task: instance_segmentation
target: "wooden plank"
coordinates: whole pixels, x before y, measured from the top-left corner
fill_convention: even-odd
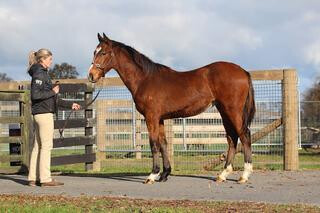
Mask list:
[[[66,129],[69,128],[77,128],[86,127],[90,127],[94,126],[95,122],[95,119],[87,119],[83,118],[85,119],[69,119],[65,127]],[[55,120],[54,123],[54,128],[57,129],[64,127],[66,120]]]
[[[17,90],[21,89],[22,86],[23,88],[24,89],[28,89],[29,86],[27,85],[30,85],[30,81],[13,81],[9,82],[1,82],[0,85],[0,90]]]
[[[256,71],[251,71],[249,72],[251,76],[252,80],[282,80],[283,78],[283,70],[254,70]]]
[[[4,144],[15,143],[22,143],[23,140],[22,137],[18,136],[12,137],[13,136],[9,137],[0,137],[0,144]]]
[[[252,144],[256,142],[260,139],[267,135],[279,127],[282,123],[282,119],[280,118],[267,125],[263,128],[251,136],[252,140]],[[216,167],[223,163],[225,160],[227,155],[227,151],[226,151],[219,156],[214,158],[204,165],[204,169],[207,170],[211,170],[211,169]],[[237,146],[237,148],[236,153],[237,153],[241,152],[242,148],[242,145],[239,143]]]
[[[76,146],[87,145],[91,145],[95,144],[95,137],[93,136],[90,137],[86,136],[79,136],[81,137],[63,138],[64,139],[57,138],[53,140],[53,148],[64,147]]]
[[[58,81],[62,84],[89,84],[87,85],[92,84],[87,80],[89,79],[82,78],[84,79],[80,78],[82,79],[52,79],[52,83],[56,83],[54,82]]]
[[[0,92],[0,101],[20,101],[24,102],[24,93],[15,93],[4,91],[6,92]]]
[[[22,168],[19,166],[14,166],[16,167],[4,168],[0,168],[0,174],[14,174],[24,172]]]
[[[69,164],[83,163],[88,162],[93,162],[96,160],[96,156],[95,153],[90,153],[92,154],[88,154],[72,155],[66,156],[52,157],[51,160],[51,166],[53,166]]]
[[[23,117],[0,117],[0,123],[4,124],[11,123],[23,123],[24,121]]]
[[[96,84],[97,87],[115,86],[125,86],[122,81],[119,77],[110,77],[106,78],[101,78]]]
[[[87,85],[83,83],[77,84],[72,84],[68,83],[70,84],[60,84],[60,93],[73,92],[86,92],[87,90]]]
[[[254,143],[260,139],[267,135],[276,129],[280,126],[281,126],[282,122],[282,119],[280,118],[267,125],[263,128],[257,132],[255,133],[251,136],[252,140],[252,143]]]
[[[83,108],[85,105],[85,101],[65,101],[69,103],[68,104],[72,105],[70,104],[74,103],[77,103],[81,105]],[[65,110],[70,110],[72,109],[68,107],[58,106],[58,110],[62,110],[60,111]]]
[[[75,103],[79,103],[77,104],[81,105],[82,109],[84,109],[84,107],[90,103],[89,99],[88,101],[66,101],[71,103],[69,104]],[[70,108],[62,107],[63,106],[58,106],[58,110],[70,110]],[[85,109],[92,109],[92,107],[94,103],[92,104]]]
[[[9,162],[12,161],[20,161],[22,160],[22,156],[20,155],[1,155],[0,158],[0,162],[3,163]]]

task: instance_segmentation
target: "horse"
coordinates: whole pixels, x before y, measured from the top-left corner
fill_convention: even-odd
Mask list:
[[[251,136],[249,127],[255,113],[255,107],[254,92],[251,78],[249,73],[239,66],[233,63],[220,61],[212,63],[197,69],[183,72],[174,70],[167,66],[154,62],[150,59],[133,48],[120,42],[109,39],[104,33],[102,37],[98,32],[98,37],[99,43],[94,51],[92,63],[88,71],[88,81],[95,83],[111,69],[116,70],[125,85],[131,93],[137,109],[145,118],[147,127],[149,134],[149,139],[153,160],[152,171],[144,182],[150,184],[154,183],[158,177],[158,182],[166,182],[171,172],[171,168],[167,150],[167,143],[164,128],[164,120],[168,119],[193,116],[205,111],[208,107],[215,105],[221,115],[223,125],[225,129],[228,145],[228,151],[223,171],[218,176],[215,180],[217,182],[222,182],[226,181],[228,175],[233,171],[232,164],[235,154],[239,137],[243,146],[244,160],[244,171],[238,181],[240,183],[246,183],[250,175],[253,171],[252,161]],[[160,162],[159,155],[161,151],[163,163],[163,170],[160,175]]]

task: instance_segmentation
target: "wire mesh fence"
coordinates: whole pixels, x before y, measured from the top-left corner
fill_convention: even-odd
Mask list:
[[[301,144],[301,148],[299,157],[300,159],[300,168],[311,169],[320,168],[320,118],[319,114],[320,110],[320,101],[311,101],[305,100],[300,102],[301,119],[300,120],[301,126],[300,130]]]
[[[136,170],[137,171],[149,171],[151,167],[152,162],[147,129],[145,120],[143,116],[137,112],[131,95],[124,85],[114,86],[106,86],[105,84],[95,105],[97,121],[97,129],[96,129],[98,144],[102,144],[99,149],[106,153],[106,161],[103,163],[105,168],[116,172]],[[194,117],[172,119],[170,125],[167,125],[167,130],[166,135],[168,140],[172,142],[174,153],[174,171],[182,173],[185,172],[199,172],[204,171],[204,167],[212,160],[228,149],[225,132],[220,115],[216,108],[212,106],[202,113]],[[281,117],[282,106],[281,102],[282,98],[281,81],[254,81],[255,96],[257,111],[255,118],[251,126],[252,133],[259,131],[266,125]],[[282,130],[278,128],[267,136],[259,140],[252,145],[253,151],[253,158],[256,168],[282,168],[283,151]],[[242,154],[238,154],[234,163],[235,167],[243,166],[243,159]],[[220,170],[221,166],[216,168]]]
[[[97,138],[97,150],[105,153],[105,159],[102,163],[103,170],[113,173],[142,172],[150,172],[152,164],[152,157],[150,149],[148,133],[145,119],[136,109],[130,93],[118,78],[112,79],[108,78],[109,83],[115,81],[116,83],[97,85],[96,92],[101,89],[100,95],[93,105],[96,126],[92,132]],[[167,140],[172,143],[174,172],[183,173],[198,173],[205,172],[204,167],[208,168],[211,160],[218,157],[221,153],[225,152],[228,146],[224,129],[220,115],[216,108],[212,106],[199,115],[187,118],[178,118],[166,121],[166,132]],[[258,80],[253,82],[255,92],[256,114],[250,128],[252,134],[257,133],[270,123],[282,118],[282,80]],[[270,133],[252,144],[253,154],[254,168],[283,169],[283,138],[282,125]],[[302,145],[310,144],[317,145],[317,128],[319,128],[319,117],[309,115],[317,115],[320,107],[319,102],[301,102],[301,110],[305,106],[314,105],[308,115],[304,109],[301,114],[301,137]],[[8,102],[0,102],[1,116],[19,116],[19,102],[12,103]],[[85,149],[83,145],[75,147],[61,148],[53,150],[53,156],[66,152],[71,153],[83,153]],[[60,97],[73,102],[84,101],[84,93],[67,93]],[[64,137],[85,136],[85,128],[65,129]],[[243,166],[243,157],[241,153],[236,155],[234,165],[236,169]],[[60,120],[64,120],[69,116],[70,110],[58,112],[57,116]],[[84,118],[84,110],[71,113],[71,118]],[[8,136],[9,126],[1,124],[1,136]],[[0,146],[1,153],[8,153],[9,149],[7,144]],[[222,165],[210,169],[221,170]],[[55,130],[55,138],[59,137],[58,130]]]

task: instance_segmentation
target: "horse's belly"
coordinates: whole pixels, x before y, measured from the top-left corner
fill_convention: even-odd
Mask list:
[[[188,117],[197,115],[203,112],[212,105],[211,103],[201,104],[198,103],[198,104],[189,105],[175,111],[167,113],[168,114],[164,115],[165,119],[175,118],[184,117]]]

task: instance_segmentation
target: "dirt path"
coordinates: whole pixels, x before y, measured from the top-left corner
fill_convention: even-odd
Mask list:
[[[73,196],[91,195],[98,196],[121,196],[134,198],[172,200],[180,200],[184,199],[193,200],[208,200],[247,201],[281,203],[297,203],[314,204],[320,206],[320,171],[309,171],[289,172],[267,171],[269,172],[256,171],[252,176],[248,184],[240,185],[236,181],[240,174],[236,172],[230,176],[227,182],[218,184],[214,182],[212,176],[171,176],[169,180],[165,183],[156,183],[152,185],[144,185],[142,182],[146,176],[116,176],[102,177],[57,176],[56,179],[65,183],[65,186],[53,188],[30,187],[25,185],[27,182],[25,176],[13,175],[8,176],[0,175],[0,194],[14,194],[25,193],[37,195],[49,194]]]

